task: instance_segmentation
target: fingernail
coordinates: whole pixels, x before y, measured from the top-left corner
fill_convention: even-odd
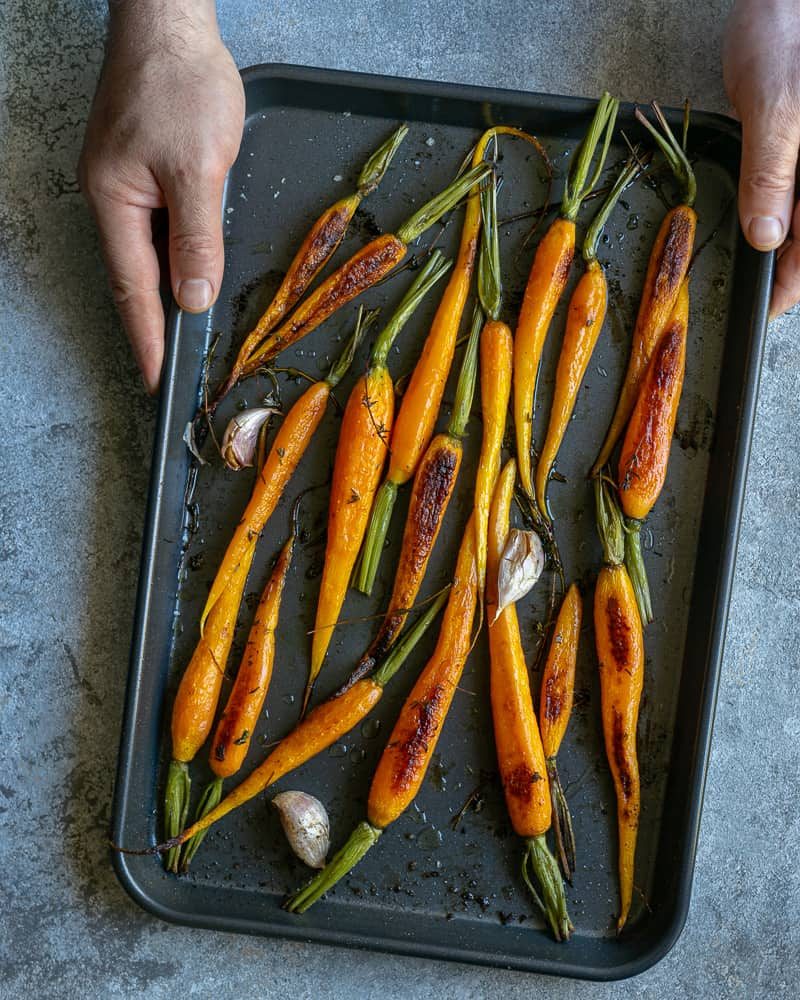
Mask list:
[[[783,225],[778,218],[766,216],[756,216],[751,219],[749,227],[749,237],[751,242],[755,247],[765,250],[772,249],[782,241],[783,235]]]
[[[187,311],[197,313],[205,311],[211,305],[212,297],[212,290],[211,285],[206,279],[187,279],[180,282],[177,291],[177,297],[180,306]]]

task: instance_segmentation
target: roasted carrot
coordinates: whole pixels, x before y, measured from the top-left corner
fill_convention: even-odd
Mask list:
[[[658,132],[637,109],[637,117],[648,128],[664,154],[672,171],[683,187],[683,202],[669,211],[664,218],[651,251],[632,341],[628,365],[616,408],[604,443],[591,471],[592,477],[598,474],[608,461],[617,442],[624,432],[639,393],[640,384],[656,346],[671,316],[692,256],[697,218],[693,206],[696,194],[696,182],[691,166],[681,145],[675,137],[655,101],[653,107],[662,132]]]
[[[380,700],[386,686],[402,666],[446,601],[447,593],[441,593],[407,632],[374,674],[326,700],[307,714],[280,742],[254,771],[200,819],[171,839],[152,848],[148,852],[168,852],[209,828],[229,813],[262,792],[268,787],[309,760],[344,736],[366,717]]]
[[[387,364],[388,353],[396,337],[423,298],[450,266],[442,257],[439,251],[435,251],[402,300],[393,316],[376,341],[367,370],[355,384],[344,411],[334,464],[329,507],[327,541],[312,643],[310,670],[303,701],[304,713],[325,658],[359,552],[376,492],[385,462],[394,413],[394,388]]]
[[[488,606],[490,662],[490,693],[499,771],[510,820],[515,831],[526,843],[522,866],[523,879],[557,940],[568,940],[572,927],[567,911],[564,888],[558,866],[547,845],[546,834],[552,823],[552,810],[546,759],[534,710],[515,605],[511,604],[496,617]],[[516,476],[516,464],[513,459],[508,462],[499,476],[490,511],[488,551],[488,574],[496,578],[509,529],[510,510]],[[539,882],[541,898],[533,883],[534,878]]]
[[[657,501],[665,481],[670,451],[684,379],[689,307],[688,279],[684,279],[673,312],[657,345],[643,379],[622,446],[618,474],[618,484],[621,507],[626,516],[626,549],[625,562],[633,584],[642,620],[645,625],[652,621],[652,607],[640,539],[641,524]]]
[[[639,707],[644,677],[644,647],[642,625],[632,584],[624,563],[624,527],[621,513],[607,483],[599,478],[595,480],[598,530],[603,548],[605,564],[598,575],[594,603],[595,640],[600,671],[601,709],[605,748],[616,792],[619,846],[620,911],[617,923],[618,933],[625,926],[632,898],[636,844],[640,811],[640,784],[636,743]]]
[[[292,533],[281,550],[258,605],[248,637],[243,656],[224,710],[217,725],[209,755],[209,765],[215,777],[205,788],[199,802],[195,817],[200,818],[220,802],[223,779],[236,773],[244,761],[270,685],[275,655],[275,636],[284,586],[290,565],[297,533],[298,504],[294,505],[292,520]],[[180,871],[187,871],[205,835],[200,834],[184,845],[181,857]]]
[[[565,878],[571,882],[575,868],[575,844],[572,821],[567,801],[559,777],[556,760],[572,711],[576,667],[582,617],[582,601],[577,585],[573,583],[567,591],[558,614],[542,678],[540,697],[539,723],[550,788],[554,832],[560,865]]]
[[[339,200],[323,212],[308,231],[271,302],[256,325],[243,342],[231,371],[217,395],[213,405],[215,407],[239,379],[250,356],[268,334],[296,304],[338,248],[360,203],[378,187],[396,152],[408,132],[408,126],[402,125],[373,153],[364,166],[358,178],[356,191]]]
[[[242,369],[240,377],[248,376],[272,360],[281,352],[315,329],[335,312],[387,276],[406,256],[409,244],[416,240],[443,215],[460,202],[473,186],[479,184],[492,169],[489,164],[482,164],[463,174],[443,191],[425,204],[393,234],[383,234],[362,248],[321,284],[299,305],[292,315],[272,331],[252,353]]]
[[[204,629],[206,619],[224,591],[251,543],[259,537],[280,499],[286,486],[304,454],[323,416],[332,391],[350,366],[364,329],[362,324],[348,341],[342,354],[325,379],[315,383],[302,394],[287,414],[277,433],[270,451],[257,476],[249,502],[228,546],[209,593],[201,619],[201,634]]]
[[[547,500],[547,489],[554,462],[573,413],[577,397],[605,319],[608,293],[606,276],[597,256],[598,243],[604,227],[623,190],[633,181],[641,166],[635,158],[621,173],[587,231],[582,248],[585,269],[571,297],[568,309],[566,327],[557,366],[555,385],[546,437],[536,466],[535,485],[537,505],[544,517],[550,518]]]
[[[418,467],[414,480],[393,588],[388,607],[376,637],[359,662],[348,682],[352,683],[369,672],[380,662],[396,641],[418,594],[456,483],[463,455],[463,439],[471,410],[477,373],[477,357],[482,318],[480,307],[476,307],[471,332],[465,352],[457,386],[454,407],[446,430],[431,441]],[[364,554],[365,560],[373,559],[374,553],[367,547]]]
[[[403,395],[391,438],[389,465],[386,478],[377,496],[365,543],[365,557],[362,561],[357,587],[365,593],[371,593],[399,488],[412,478],[432,436],[455,351],[456,343],[478,252],[481,221],[480,193],[476,190],[468,198],[458,253],[452,275],[444,292],[422,351]],[[537,138],[518,129],[506,126],[497,126],[484,132],[473,151],[473,170],[483,161],[489,143],[499,135],[511,135],[533,144],[549,170],[551,165]]]
[[[284,905],[290,912],[303,913],[345,876],[377,841],[385,829],[401,815],[414,799],[424,779],[471,647],[471,633],[477,600],[474,525],[471,517],[460,547],[454,580],[435,650],[406,699],[374,774],[367,803],[367,818],[356,827],[342,848],[310,882],[287,900]]]
[[[592,191],[602,170],[616,119],[618,102],[605,92],[599,102],[588,131],[574,155],[565,185],[559,217],[553,222],[537,247],[525,290],[514,339],[514,414],[519,472],[523,489],[530,497],[534,497],[531,471],[531,457],[533,442],[533,416],[536,386],[543,349],[553,315],[566,285],[574,255],[576,226],[575,221],[582,202]],[[596,149],[603,135],[604,139],[593,173],[589,176]]]

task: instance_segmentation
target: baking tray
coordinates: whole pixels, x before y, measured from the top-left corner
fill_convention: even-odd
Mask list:
[[[639,184],[626,193],[600,250],[611,283],[610,313],[558,463],[567,483],[551,489],[567,573],[583,583],[586,612],[578,672],[576,708],[559,763],[575,819],[579,866],[568,900],[576,931],[569,944],[558,944],[544,931],[519,879],[520,842],[510,831],[494,768],[484,636],[471,656],[428,776],[416,802],[338,889],[300,919],[279,908],[283,894],[305,881],[309,872],[294,860],[264,795],[213,828],[187,877],[166,876],[157,858],[113,855],[124,888],[144,907],[164,919],[191,925],[595,979],[621,978],[641,972],[665,954],[678,938],[687,913],[774,261],[747,248],[739,232],[734,203],[740,145],[738,126],[727,118],[695,112],[690,137],[698,179],[699,244],[710,239],[694,265],[688,370],[666,489],[648,525],[645,548],[657,619],[647,632],[647,670],[639,729],[643,796],[634,906],[626,933],[617,939],[612,922],[617,903],[615,806],[600,736],[597,670],[591,632],[591,582],[600,560],[586,471],[602,438],[619,383],[649,248],[672,186]],[[220,300],[207,316],[170,315],[114,809],[113,840],[132,848],[153,843],[160,832],[160,802],[169,747],[167,710],[196,638],[196,621],[230,532],[250,492],[251,474],[226,472],[217,461],[200,469],[189,510],[184,502],[190,463],[181,433],[197,407],[204,357],[218,336],[210,382],[225,371],[233,348],[263,309],[312,218],[351,187],[364,156],[402,119],[411,130],[380,189],[363,204],[336,259],[340,261],[380,229],[390,229],[453,176],[479,131],[491,123],[510,123],[535,132],[546,142],[556,167],[554,195],[558,197],[566,163],[593,110],[591,101],[284,66],[260,66],[243,71],[248,108],[243,143],[225,194],[226,272]],[[320,487],[303,501],[303,535],[284,594],[275,676],[244,774],[295,721],[303,685],[324,545],[327,490]],[[279,785],[316,793],[330,808],[334,849],[363,816],[371,774],[402,700],[432,647],[437,626],[427,636],[368,723]],[[248,585],[247,607],[251,610],[288,528],[290,504],[302,488],[327,482],[339,421],[331,409],[264,535]],[[422,593],[430,594],[447,580],[469,507],[481,422],[472,416],[464,466]],[[509,141],[502,146],[501,217],[538,207],[544,195],[540,166],[527,146]],[[283,362],[319,375],[353,325],[353,305],[288,352]],[[324,697],[345,678],[376,626],[362,620],[338,631],[316,693]],[[523,244],[529,219],[502,226],[507,318],[513,321],[533,252]],[[385,604],[404,511],[401,502],[373,600],[350,592],[344,614],[350,620],[374,614]],[[410,369],[436,304],[435,292],[403,333],[391,362],[396,377]],[[535,427],[542,434],[568,293],[554,322],[543,365]],[[243,403],[255,404],[271,385],[253,379],[232,393],[220,413],[219,426]],[[362,297],[368,306],[385,306],[384,318],[410,281],[407,273]],[[531,649],[545,598],[537,591],[521,608],[525,644]],[[483,804],[453,829],[450,821],[476,786]],[[440,245],[452,254],[460,226],[460,215],[440,234]],[[303,389],[284,374],[279,380],[285,406]],[[622,107],[619,124],[631,135],[640,135],[629,107]],[[236,664],[250,620],[245,612],[230,663]],[[194,764],[195,790],[208,775],[204,751]],[[368,347],[363,344],[352,372],[363,370]],[[613,165],[626,155],[621,144],[610,153]],[[344,401],[355,373],[336,393]]]

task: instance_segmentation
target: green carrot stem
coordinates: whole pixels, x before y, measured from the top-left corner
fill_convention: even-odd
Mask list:
[[[545,834],[526,840],[526,847],[522,867],[523,878],[534,900],[540,908],[557,941],[567,941],[573,928],[568,914],[564,887],[557,863],[547,846]],[[535,881],[540,888],[537,892]]]
[[[652,107],[661,130],[656,129],[638,107],[635,112],[636,118],[648,131],[663,153],[675,177],[684,186],[684,203],[691,207],[694,203],[696,196],[696,180],[693,171],[683,147],[677,140],[659,106],[656,102],[652,102]],[[685,108],[683,125],[684,135],[684,142],[688,129],[688,110]]]
[[[382,831],[364,820],[355,828],[346,842],[330,861],[306,886],[287,898],[283,905],[286,910],[293,913],[303,913],[316,902],[354,868],[381,836]]]
[[[396,232],[397,238],[403,243],[408,245],[420,236],[443,215],[452,209],[481,181],[493,170],[491,164],[484,163],[467,171],[413,214]]]
[[[559,864],[565,879],[571,884],[575,869],[575,840],[571,815],[564,791],[561,784],[555,757],[547,759],[547,770],[551,794],[553,829],[556,845]]]
[[[196,811],[195,821],[199,820],[219,804],[222,794],[223,779],[218,777],[208,784],[203,792]],[[194,857],[208,831],[204,830],[195,835],[187,841],[183,847],[180,865],[180,871],[183,873],[187,872]]]
[[[387,479],[382,485],[376,496],[370,518],[369,526],[365,538],[359,571],[356,582],[357,589],[366,594],[371,594],[373,588],[398,492],[397,484]]]
[[[419,616],[414,625],[405,631],[401,639],[373,675],[373,681],[381,687],[385,687],[402,665],[446,602],[449,592],[449,588],[440,593],[431,603],[424,613]]]
[[[605,92],[600,99],[586,135],[581,142],[573,157],[565,184],[561,208],[561,216],[570,220],[574,220],[584,199],[589,195],[596,184],[603,167],[612,136],[618,108],[618,101]],[[598,144],[605,133],[605,138],[591,178],[589,174]]]
[[[391,318],[377,338],[373,347],[370,363],[372,367],[386,367],[389,352],[397,336],[427,293],[452,265],[451,261],[444,259],[442,253],[437,249],[432,252],[425,265],[407,291]]]
[[[620,565],[625,559],[625,530],[622,514],[615,498],[609,485],[601,475],[594,480],[595,492],[597,529],[603,549],[604,560],[607,564],[613,566]]]
[[[165,816],[164,820],[165,830],[167,840],[177,837],[184,828],[188,812],[191,784],[187,762],[174,760],[170,761],[165,791]],[[169,850],[166,857],[165,866],[168,871],[177,872],[180,850],[176,847]]]
[[[479,299],[485,314],[495,321],[499,318],[502,302],[502,283],[499,248],[499,231],[497,221],[497,185],[496,174],[493,174],[489,182],[482,187],[480,198],[481,204],[482,236],[477,269],[477,284]],[[497,154],[497,140],[495,136],[495,158]]]
[[[476,303],[473,315],[472,324],[457,384],[455,400],[453,410],[448,424],[447,431],[453,437],[460,438],[464,436],[471,412],[478,369],[478,350],[480,334],[483,323],[483,314],[480,304]]]
[[[378,310],[366,311],[362,305],[359,310],[354,331],[346,343],[341,355],[331,368],[326,378],[331,389],[335,388],[352,363],[356,351],[364,335],[378,317]]]
[[[368,196],[380,183],[397,150],[410,130],[404,123],[393,132],[389,139],[376,150],[367,161],[362,169],[357,182],[357,190],[362,197]]]
[[[626,519],[624,523],[624,560],[634,591],[640,615],[643,625],[649,625],[653,620],[652,605],[646,569],[641,546],[641,522],[633,519]]]
[[[592,221],[585,235],[582,254],[584,259],[587,263],[596,259],[600,236],[612,211],[625,188],[634,181],[642,167],[636,158],[631,158],[626,165]]]

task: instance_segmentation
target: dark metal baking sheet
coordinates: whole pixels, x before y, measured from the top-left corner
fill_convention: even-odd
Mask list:
[[[472,654],[426,781],[413,808],[394,825],[348,880],[301,919],[284,913],[278,903],[309,874],[293,859],[265,796],[251,802],[212,830],[187,877],[166,876],[157,858],[113,855],[119,878],[140,905],[165,919],[194,925],[598,979],[622,978],[642,971],[666,953],[682,930],[688,904],[765,328],[773,259],[750,251],[739,234],[734,203],[740,144],[738,126],[723,117],[695,113],[690,137],[698,179],[699,244],[712,236],[694,265],[688,371],[667,485],[649,526],[646,554],[657,619],[647,632],[647,671],[640,727],[643,802],[634,908],[626,934],[616,938],[612,919],[617,903],[614,799],[599,732],[599,696],[591,629],[591,581],[599,561],[590,491],[584,477],[612,410],[649,248],[663,210],[659,190],[640,184],[626,194],[601,251],[611,283],[611,309],[558,464],[568,483],[551,487],[568,574],[584,583],[585,612],[574,716],[559,762],[577,826],[578,870],[568,900],[576,930],[571,943],[558,945],[544,931],[519,879],[520,844],[510,831],[494,772],[484,639]],[[557,166],[556,196],[566,159],[591,115],[591,101],[281,66],[246,69],[247,117],[242,150],[228,181],[225,203],[226,269],[221,298],[207,317],[172,314],[156,439],[114,811],[113,840],[133,848],[154,842],[159,829],[159,804],[169,746],[167,708],[194,643],[199,612],[230,531],[250,492],[251,475],[225,472],[218,461],[201,469],[194,495],[197,529],[186,548],[184,496],[190,464],[181,434],[197,405],[203,357],[220,334],[210,381],[222,374],[232,349],[266,304],[310,220],[351,186],[365,156],[399,119],[412,128],[382,186],[359,210],[337,261],[380,229],[390,229],[451,178],[479,131],[489,123],[512,123],[543,138]],[[304,532],[284,597],[274,681],[245,773],[295,720],[305,675],[324,541],[327,489],[317,489],[303,503]],[[279,785],[306,789],[326,801],[331,815],[334,848],[363,814],[370,777],[397,710],[436,638],[429,634],[388,692],[371,722]],[[301,489],[328,479],[339,419],[331,409],[264,535],[247,589],[251,608],[288,527],[289,505]],[[470,502],[481,422],[473,416],[460,480],[423,590],[430,594],[447,579]],[[544,194],[538,162],[526,146],[503,143],[502,217],[538,206]],[[353,325],[353,306],[288,352],[284,363],[319,374]],[[522,245],[529,221],[503,226],[507,318],[513,321],[533,251]],[[360,622],[339,630],[317,692],[323,697],[345,678],[375,624]],[[391,362],[395,377],[410,369],[435,307],[435,292],[403,333]],[[542,433],[567,296],[554,322],[543,366],[536,425]],[[392,552],[385,557],[373,601],[351,592],[344,611],[349,620],[376,613],[388,595]],[[407,273],[364,296],[367,305],[391,307],[409,282]],[[252,379],[227,400],[219,426],[243,400],[252,406],[271,386]],[[452,830],[450,820],[475,786],[482,785],[484,805]],[[530,649],[544,599],[537,593],[523,608],[523,631]],[[281,375],[283,403],[291,403],[303,387]],[[440,245],[453,252],[461,217],[443,232]],[[209,775],[203,752],[194,764],[195,788]],[[243,615],[231,663],[235,664],[250,620]],[[628,106],[619,121],[630,134],[638,133]],[[392,532],[392,551],[398,549],[403,503]],[[363,368],[367,349],[363,345],[353,371]],[[336,394],[345,400],[350,380]]]

